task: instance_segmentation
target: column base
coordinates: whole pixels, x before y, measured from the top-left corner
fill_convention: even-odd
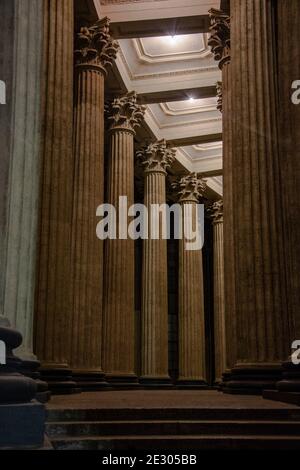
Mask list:
[[[32,359],[28,360],[22,360],[22,364],[20,370],[20,372],[25,376],[31,378],[36,382],[37,387],[36,400],[41,403],[46,403],[50,400],[51,394],[50,390],[49,390],[47,382],[40,380],[40,374],[38,370],[40,366],[40,362]]]
[[[183,379],[178,379],[176,382],[176,387],[177,389],[190,390],[205,390],[209,389],[209,387],[207,383],[204,379],[193,380]]]
[[[0,449],[14,449],[18,448],[23,449],[37,449],[43,447],[44,443],[44,425],[46,418],[46,413],[43,405],[34,401],[30,403],[14,404],[0,404],[0,418],[1,426],[5,432],[0,432]]]
[[[223,383],[223,379],[218,379],[216,380],[215,380],[212,387],[211,388],[215,390],[220,391],[222,390]]]
[[[253,395],[262,395],[263,390],[268,389],[276,389],[276,382],[281,379],[282,367],[278,364],[257,364],[259,365],[251,364],[239,364],[231,370],[230,379],[223,383],[222,389],[223,393]]]
[[[44,440],[44,429],[46,414],[44,405],[36,402],[35,398],[37,390],[37,386],[36,381],[19,373],[22,366],[21,360],[13,354],[13,350],[20,346],[22,342],[22,337],[19,332],[10,328],[0,326],[0,339],[6,344],[5,353],[6,363],[0,366],[0,421],[1,425],[0,442],[0,447],[5,449],[26,448],[38,448],[42,447]]]
[[[264,390],[263,395],[264,398],[297,405],[300,406],[300,365],[296,365],[289,361],[282,363],[282,378],[276,384],[276,390]]]
[[[77,385],[75,381],[73,381],[72,374],[71,370],[67,366],[63,365],[51,364],[43,364],[39,371],[43,380],[47,382],[50,392],[54,395],[60,395],[80,393],[81,389]]]
[[[144,389],[169,389],[173,387],[174,387],[174,385],[171,380],[172,379],[168,376],[142,376],[138,379],[141,385]]]
[[[126,390],[135,389],[140,387],[137,376],[134,374],[119,374],[107,373],[106,375],[105,373],[105,378],[110,388],[115,389],[122,390]]]
[[[82,392],[89,391],[98,391],[105,390],[109,389],[109,385],[105,379],[105,375],[103,371],[91,370],[81,370],[75,369],[77,370],[72,370],[72,379],[76,382],[77,386]]]
[[[229,381],[230,382],[232,374],[230,369],[228,369],[223,373],[222,378],[218,386],[219,391],[223,391],[226,387],[226,385]]]

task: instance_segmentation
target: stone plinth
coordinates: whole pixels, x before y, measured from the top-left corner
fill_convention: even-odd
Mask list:
[[[31,448],[42,447],[44,439],[44,427],[46,416],[44,406],[34,401],[37,390],[37,386],[36,381],[24,376],[17,371],[20,366],[20,360],[13,355],[13,350],[20,346],[22,342],[22,337],[20,333],[8,327],[0,326],[0,334],[1,348],[5,343],[5,364],[0,364],[0,448],[13,448],[18,446]]]

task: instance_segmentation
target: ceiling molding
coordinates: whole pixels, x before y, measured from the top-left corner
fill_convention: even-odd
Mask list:
[[[204,112],[212,112],[216,110],[216,104],[214,103],[210,105],[200,104],[194,106],[190,105],[185,108],[179,108],[173,107],[172,109],[172,103],[164,102],[166,103],[160,103],[159,105],[166,116],[181,116],[185,115],[198,114]],[[184,100],[188,103],[190,103],[190,101],[188,100]]]
[[[173,147],[181,147],[198,144],[212,142],[216,142],[222,140],[222,133],[218,133],[214,134],[196,135],[195,136],[169,139],[168,140],[168,144]]]
[[[108,16],[111,20],[112,23],[118,23],[122,24],[124,22],[129,23],[148,20],[157,20],[161,21],[167,19],[172,19],[176,18],[180,19],[188,17],[208,16],[208,11],[212,8],[219,8],[220,0],[185,0],[184,3],[180,0],[162,0],[146,1],[142,0],[132,1],[132,0],[116,2],[116,1],[104,2],[100,0],[94,0],[94,3],[99,16],[100,17]]]
[[[196,159],[194,159],[184,147],[178,147],[176,157],[179,162],[186,167],[189,171],[204,172],[211,175],[218,175],[222,173],[222,155],[209,156]]]
[[[208,45],[208,36],[209,35],[205,34],[192,35],[194,42],[196,38],[203,41],[203,47],[197,50],[192,50],[176,51],[166,53],[162,52],[158,54],[152,54],[147,48],[147,44],[145,44],[145,41],[151,41],[165,39],[165,37],[147,38],[141,38],[133,39],[133,44],[140,62],[151,64],[155,63],[164,62],[184,61],[189,60],[197,60],[211,55],[210,49]],[[176,37],[183,39],[192,37],[191,35],[180,35]],[[175,41],[177,39],[172,39]]]
[[[211,155],[207,155],[208,151],[204,150],[197,155],[195,157],[195,153],[191,151],[191,147],[182,147],[181,146],[180,151],[184,157],[188,159],[192,162],[200,162],[206,160],[212,160],[219,159],[222,163],[222,156],[223,152],[222,147],[215,149],[218,150]],[[222,168],[222,164],[219,168],[220,169]]]
[[[223,197],[223,180],[221,176],[214,176],[207,179],[207,184],[209,187],[211,189],[220,196]],[[203,176],[205,176],[204,174]]]
[[[127,59],[122,49],[118,52],[117,63],[118,64],[120,59],[125,67],[125,68],[130,80],[143,80],[155,78],[170,77],[174,77],[199,74],[206,72],[217,72],[218,76],[219,69],[217,65],[212,65],[204,67],[191,68],[191,69],[182,68],[175,70],[169,70],[164,72],[148,73],[141,73],[133,72]]]
[[[200,87],[180,90],[167,90],[159,92],[145,93],[139,94],[139,102],[142,104],[150,104],[166,102],[179,101],[188,100],[191,96],[195,99],[201,99],[208,98],[216,96],[216,86],[210,86],[208,87]]]
[[[209,111],[187,112],[173,113],[173,114],[165,112],[165,106],[168,106],[168,104],[151,104],[146,107],[146,116],[151,116],[151,118],[156,124],[160,131],[174,128],[176,133],[176,138],[185,135],[190,135],[191,130],[197,134],[204,135],[208,130],[210,134],[215,131],[222,132],[222,116],[216,109],[216,107],[212,107]],[[180,127],[180,131],[178,131],[177,127]],[[183,106],[186,102],[182,102]]]

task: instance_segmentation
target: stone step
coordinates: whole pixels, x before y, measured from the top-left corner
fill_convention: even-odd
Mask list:
[[[180,435],[229,435],[269,435],[273,436],[278,435],[287,435],[300,436],[300,421],[261,421],[241,420],[237,421],[227,420],[191,420],[187,421],[173,420],[159,420],[121,421],[113,420],[115,421],[63,422],[52,422],[47,424],[46,431],[50,438],[57,438],[61,439],[67,437],[97,436],[132,435],[142,436],[155,435],[171,435],[175,436]]]
[[[300,450],[300,437],[292,435],[282,436],[259,435],[251,436],[230,435],[232,436],[222,435],[218,436],[214,435],[196,436],[192,435],[162,436],[151,435],[147,436],[131,436],[89,436],[76,438],[72,437],[61,438],[57,437],[51,439],[53,445],[56,450],[125,450],[123,451],[141,450],[158,453],[160,450],[164,455],[168,450],[185,452],[191,450],[241,450],[245,449],[250,450]]]
[[[120,421],[159,420],[174,420],[178,421],[187,420],[216,420],[220,421],[225,420],[246,420],[250,421],[263,420],[272,420],[276,421],[287,420],[300,420],[300,408],[263,409],[229,408],[199,408],[195,409],[189,408],[135,408],[87,409],[83,408],[71,409],[48,409],[48,422],[65,422]]]

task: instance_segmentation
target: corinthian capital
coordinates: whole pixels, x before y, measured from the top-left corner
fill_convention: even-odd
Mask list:
[[[110,36],[109,27],[110,22],[108,18],[101,19],[94,25],[90,27],[83,27],[77,35],[75,49],[75,61],[76,65],[87,65],[100,66],[105,69],[109,66],[111,66],[117,55],[119,44]]]
[[[130,92],[124,96],[116,98],[107,106],[108,118],[110,122],[110,130],[121,128],[134,132],[134,129],[140,125],[145,113],[146,107],[142,106],[137,103],[137,96],[135,92]]]
[[[203,196],[207,186],[205,180],[201,177],[196,174],[198,173],[190,173],[190,174],[181,178],[178,182],[174,183],[173,187],[178,190],[179,202],[183,203],[184,202],[198,202],[201,197]]]
[[[213,222],[213,224],[215,224],[223,222],[223,200],[221,199],[213,204],[208,210],[208,212]]]
[[[218,60],[220,69],[222,69],[224,65],[230,62],[230,17],[226,14],[220,10],[215,9],[211,9],[209,12],[211,23],[210,29],[211,35],[208,43],[211,48],[217,62]]]
[[[166,169],[171,166],[175,159],[176,150],[168,147],[166,142],[163,138],[163,140],[153,143],[144,149],[138,152],[137,155],[145,169],[145,172],[161,172],[166,173]]]

